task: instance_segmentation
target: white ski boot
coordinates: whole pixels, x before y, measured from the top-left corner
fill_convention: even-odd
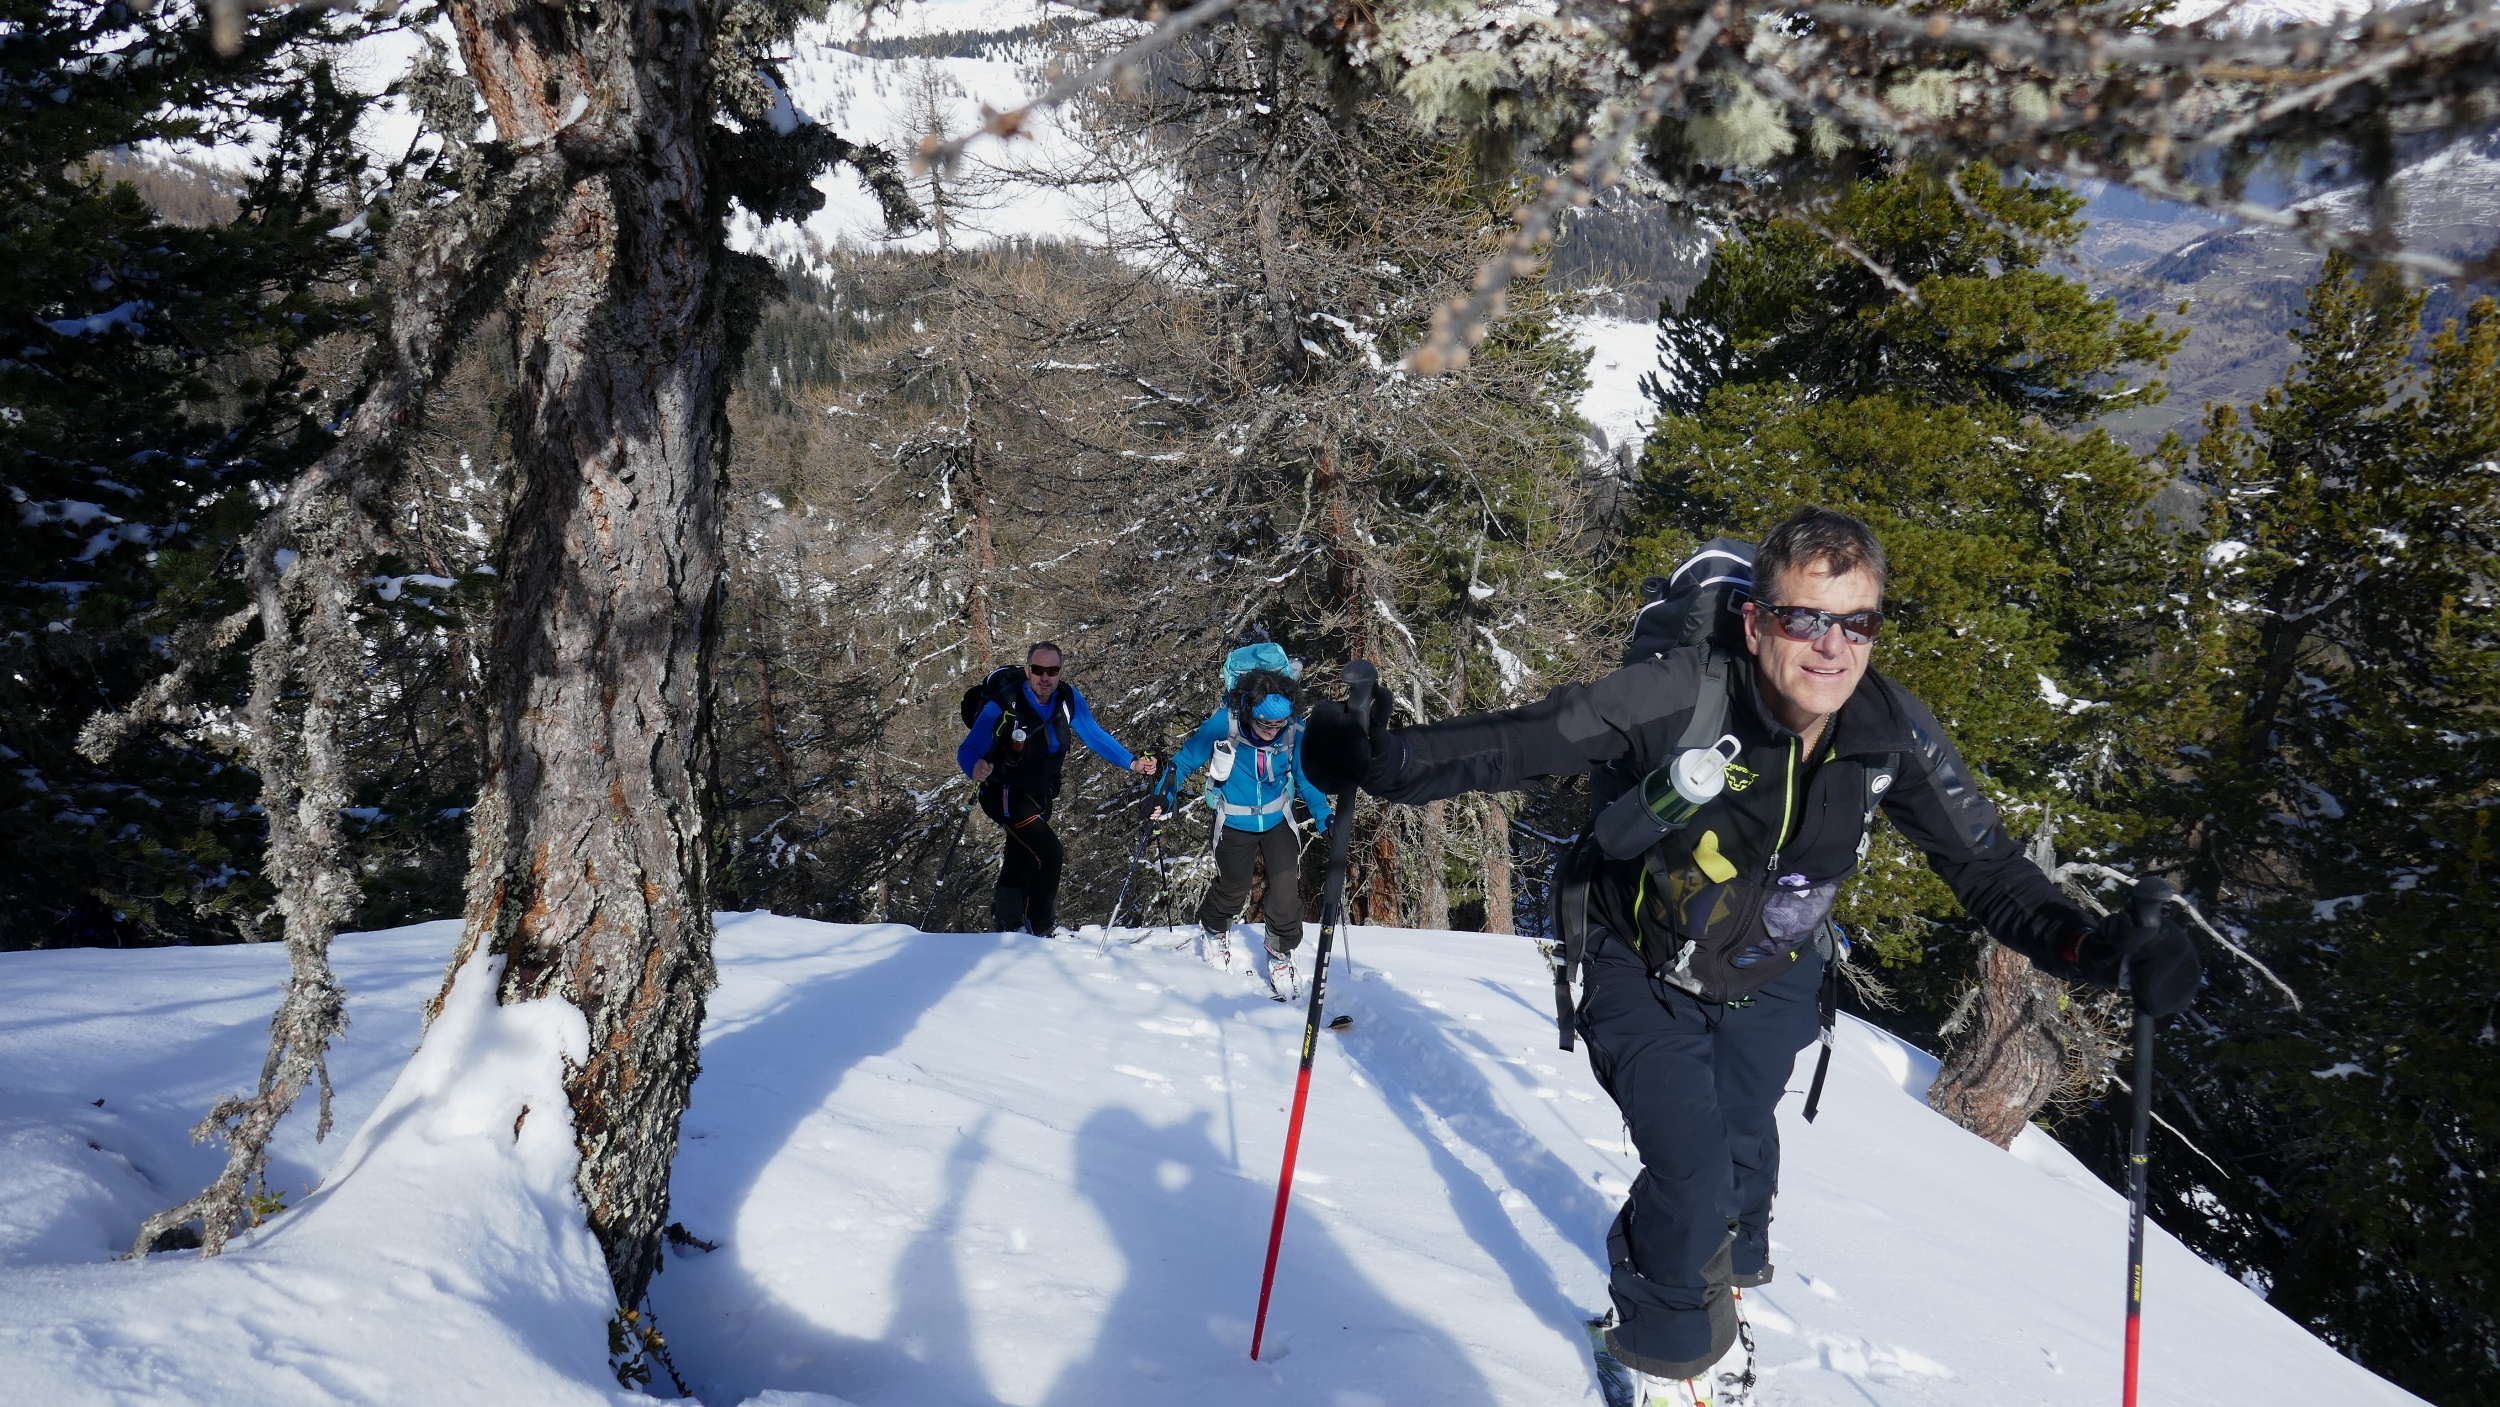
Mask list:
[[[1263,944],[1268,961],[1267,981],[1272,1000],[1289,1004],[1299,997],[1299,977],[1290,952],[1278,949],[1271,940]]]

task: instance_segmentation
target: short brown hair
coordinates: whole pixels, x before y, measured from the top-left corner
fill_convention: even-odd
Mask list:
[[[1812,564],[1837,577],[1862,568],[1874,575],[1880,593],[1889,578],[1885,555],[1868,525],[1855,517],[1809,504],[1795,510],[1767,533],[1756,551],[1754,599],[1767,605],[1777,605],[1772,588],[1791,568]]]
[[[1064,663],[1064,652],[1055,641],[1045,639],[1029,645],[1026,658],[1029,665],[1038,652],[1047,650],[1060,657]]]

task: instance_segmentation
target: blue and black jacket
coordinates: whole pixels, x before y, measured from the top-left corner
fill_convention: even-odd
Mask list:
[[[984,704],[958,748],[958,765],[968,776],[976,763],[989,759],[995,769],[985,787],[1001,793],[1018,792],[1040,802],[1055,798],[1059,790],[1061,770],[1071,733],[1106,761],[1125,770],[1134,760],[1134,756],[1098,724],[1079,690],[1063,679],[1046,707],[1034,694],[1029,681],[1020,679],[1014,684],[1013,719],[996,699]],[[1026,735],[1024,742],[1015,742],[1013,735],[1019,723]]]
[[[1308,781],[1299,762],[1301,729],[1298,722],[1282,730],[1272,744],[1261,745],[1246,726],[1236,732],[1229,708],[1219,708],[1191,737],[1172,759],[1164,792],[1174,800],[1188,777],[1210,762],[1220,745],[1233,744],[1235,755],[1229,774],[1221,783],[1210,783],[1211,799],[1226,827],[1260,834],[1288,822],[1291,793],[1298,789],[1315,826],[1324,830],[1332,814],[1328,798]]]

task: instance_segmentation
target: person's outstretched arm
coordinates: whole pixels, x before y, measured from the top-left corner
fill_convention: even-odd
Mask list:
[[[1896,688],[1888,690],[1909,726],[1914,748],[1884,800],[1884,811],[1947,883],[1963,906],[1996,941],[2022,954],[2047,975],[2106,987],[2129,986],[2139,1011],[2157,1016],[2183,1011],[2196,999],[2201,983],[2201,963],[2192,937],[2166,911],[2148,926],[2138,924],[2124,906],[2095,921],[2072,903],[2007,834],[1992,803],[1980,791],[1961,757],[1925,704]]]
[[[976,765],[986,758],[996,726],[1001,718],[1001,709],[994,701],[984,704],[958,748],[958,768],[971,777]]]
[[[1702,681],[1702,651],[1688,648],[1637,662],[1596,681],[1559,688],[1533,704],[1387,732],[1375,751],[1364,736],[1366,726],[1339,704],[1320,704],[1306,726],[1303,749],[1312,783],[1324,790],[1342,786],[1350,769],[1365,790],[1390,802],[1417,804],[1473,792],[1515,790],[1541,777],[1571,775],[1628,756],[1640,759],[1671,747],[1693,709]]]
[[[1069,692],[1070,721],[1074,730],[1090,749],[1114,766],[1132,771],[1137,760],[1131,752],[1106,732],[1094,718],[1084,697],[1073,685],[1062,683]]]
[[[1167,809],[1177,806],[1180,791],[1190,777],[1211,760],[1215,743],[1230,733],[1227,711],[1220,709],[1204,722],[1165,765],[1163,779],[1156,788],[1156,795]]]

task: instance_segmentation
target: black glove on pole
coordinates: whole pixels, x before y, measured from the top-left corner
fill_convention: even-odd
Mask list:
[[[1360,768],[1329,774],[1337,784],[1338,802],[1329,827],[1329,852],[1323,887],[1321,922],[1297,1077],[1254,1328],[1251,1357],[1258,1359],[1289,1200],[1291,1183],[1307,1101],[1330,952],[1335,933],[1342,921],[1344,881],[1352,828],[1349,821],[1358,797],[1357,783],[1365,772]],[[1349,718],[1362,719],[1370,714],[1377,671],[1369,661],[1351,660],[1345,670],[1350,708],[1344,711]],[[1307,768],[1311,734],[1306,730],[1304,746]]]
[[[2136,1407],[2138,1394],[2148,1156],[2156,1013],[2139,997],[2133,1026],[2134,1050],[2132,1127],[2128,1176],[2129,1215],[2129,1270],[2124,1338],[2123,1407]],[[2140,948],[2153,951],[2163,923],[2163,908],[2173,892],[2167,881],[2148,877],[2135,886],[2129,898],[2128,917]],[[2122,965],[2121,981],[2135,977],[2132,960]],[[2194,955],[2191,943],[2188,955],[2193,974]],[[2194,984],[2192,975],[2188,995],[2193,996]]]
[[[1306,720],[1301,745],[1301,761],[1306,776],[1319,791],[1332,794],[1349,791],[1359,784],[1378,784],[1388,780],[1396,757],[1386,729],[1391,704],[1387,695],[1368,691],[1357,697],[1352,686],[1352,669],[1349,665],[1349,702],[1323,702],[1312,709]]]

